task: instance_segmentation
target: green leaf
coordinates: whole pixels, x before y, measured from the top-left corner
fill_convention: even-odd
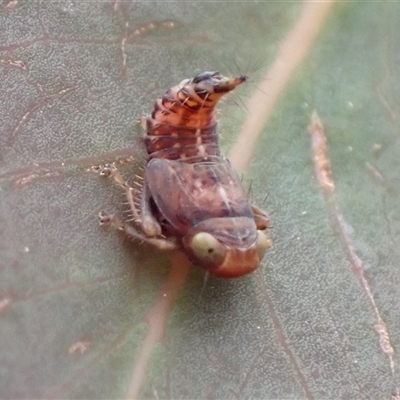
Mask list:
[[[205,283],[203,272],[191,266],[187,277],[184,262],[127,240],[118,231],[98,227],[98,211],[122,212],[124,196],[114,183],[100,178],[92,167],[116,160],[123,165],[122,174],[132,180],[145,164],[137,119],[171,86],[204,70],[218,70],[225,75],[249,73],[252,83],[239,89],[221,107],[222,147],[227,154],[251,109],[236,107],[259,91],[259,85],[303,11],[303,3],[249,2],[107,2],[7,0],[0,5],[0,382],[0,398],[48,398],[99,399],[124,398],[135,392],[141,398],[171,399],[238,398],[376,399],[399,395],[397,350],[400,341],[399,202],[400,40],[397,32],[400,21],[400,6],[393,2],[335,4],[309,54],[296,69],[258,139],[244,182],[251,185],[254,201],[270,212],[274,244],[256,273],[237,280],[210,278]],[[315,176],[311,141],[308,129],[314,109],[324,123],[335,191],[323,190]]]

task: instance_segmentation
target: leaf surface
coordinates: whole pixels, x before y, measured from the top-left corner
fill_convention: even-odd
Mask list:
[[[15,0],[3,2],[0,9],[0,251],[0,398],[125,398],[135,384],[142,399],[237,398],[376,399],[399,395],[397,355],[400,340],[399,203],[400,40],[396,30],[400,21],[400,5],[393,3],[339,4],[334,7],[304,62],[296,69],[258,139],[244,182],[251,186],[254,200],[270,212],[274,245],[255,274],[236,280],[209,279],[204,285],[204,273],[192,267],[186,279],[183,266],[166,255],[126,240],[117,231],[98,227],[98,211],[122,212],[123,195],[113,182],[101,179],[90,167],[117,160],[123,165],[122,174],[132,180],[144,164],[137,119],[171,86],[204,70],[219,70],[225,74],[249,73],[254,81],[222,103],[220,128],[223,150],[228,153],[244,120],[253,112],[241,105],[253,94],[302,11],[302,3],[196,2],[48,2]],[[335,192],[327,195],[315,178],[311,140],[307,129],[314,108],[324,124]]]

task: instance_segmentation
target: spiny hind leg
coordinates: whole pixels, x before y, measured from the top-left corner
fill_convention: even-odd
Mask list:
[[[100,175],[104,176],[111,177],[125,190],[129,205],[133,216],[133,220],[145,237],[150,238],[158,237],[162,236],[161,230],[161,226],[152,214],[149,202],[150,202],[150,198],[149,191],[145,182],[142,184],[136,183],[140,186],[140,190],[131,187],[123,178],[117,168],[112,165],[107,165],[100,171]],[[138,193],[140,191],[140,210],[136,202]]]
[[[135,228],[128,224],[123,223],[119,218],[114,215],[109,215],[103,212],[99,212],[100,225],[111,225],[117,229],[124,232],[128,237],[147,243],[154,246],[163,251],[176,250],[180,247],[174,242],[166,239],[158,238],[150,238],[145,236],[141,233],[136,230]]]
[[[258,230],[264,230],[268,228],[269,226],[270,221],[268,216],[266,212],[257,206],[251,204],[254,220],[256,224]]]
[[[140,200],[140,208],[141,224],[141,228],[144,233],[146,237],[158,237],[163,236],[161,226],[152,213],[150,205],[150,191],[145,181],[143,184]],[[131,190],[128,194],[128,198],[130,203],[134,207],[134,197],[135,193]]]

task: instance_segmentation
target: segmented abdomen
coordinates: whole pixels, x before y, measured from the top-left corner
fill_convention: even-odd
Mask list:
[[[220,156],[218,141],[216,115],[216,104],[221,97],[246,80],[245,76],[233,78],[227,78],[216,72],[206,72],[198,74],[194,78],[184,80],[179,84],[169,89],[162,98],[157,100],[152,113],[146,120],[146,131],[145,143],[148,155],[148,161],[154,158],[161,158],[173,160],[180,159],[188,161],[204,160],[211,156]]]

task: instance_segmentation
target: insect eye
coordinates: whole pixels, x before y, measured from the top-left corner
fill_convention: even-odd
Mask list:
[[[260,260],[261,260],[268,249],[272,247],[272,241],[266,236],[264,232],[260,231],[257,231],[258,235],[257,240],[257,252]]]
[[[225,258],[227,251],[226,247],[221,244],[217,239],[210,234],[205,232],[200,232],[193,237],[191,241],[190,247],[194,254],[200,261],[209,264],[219,265]]]

